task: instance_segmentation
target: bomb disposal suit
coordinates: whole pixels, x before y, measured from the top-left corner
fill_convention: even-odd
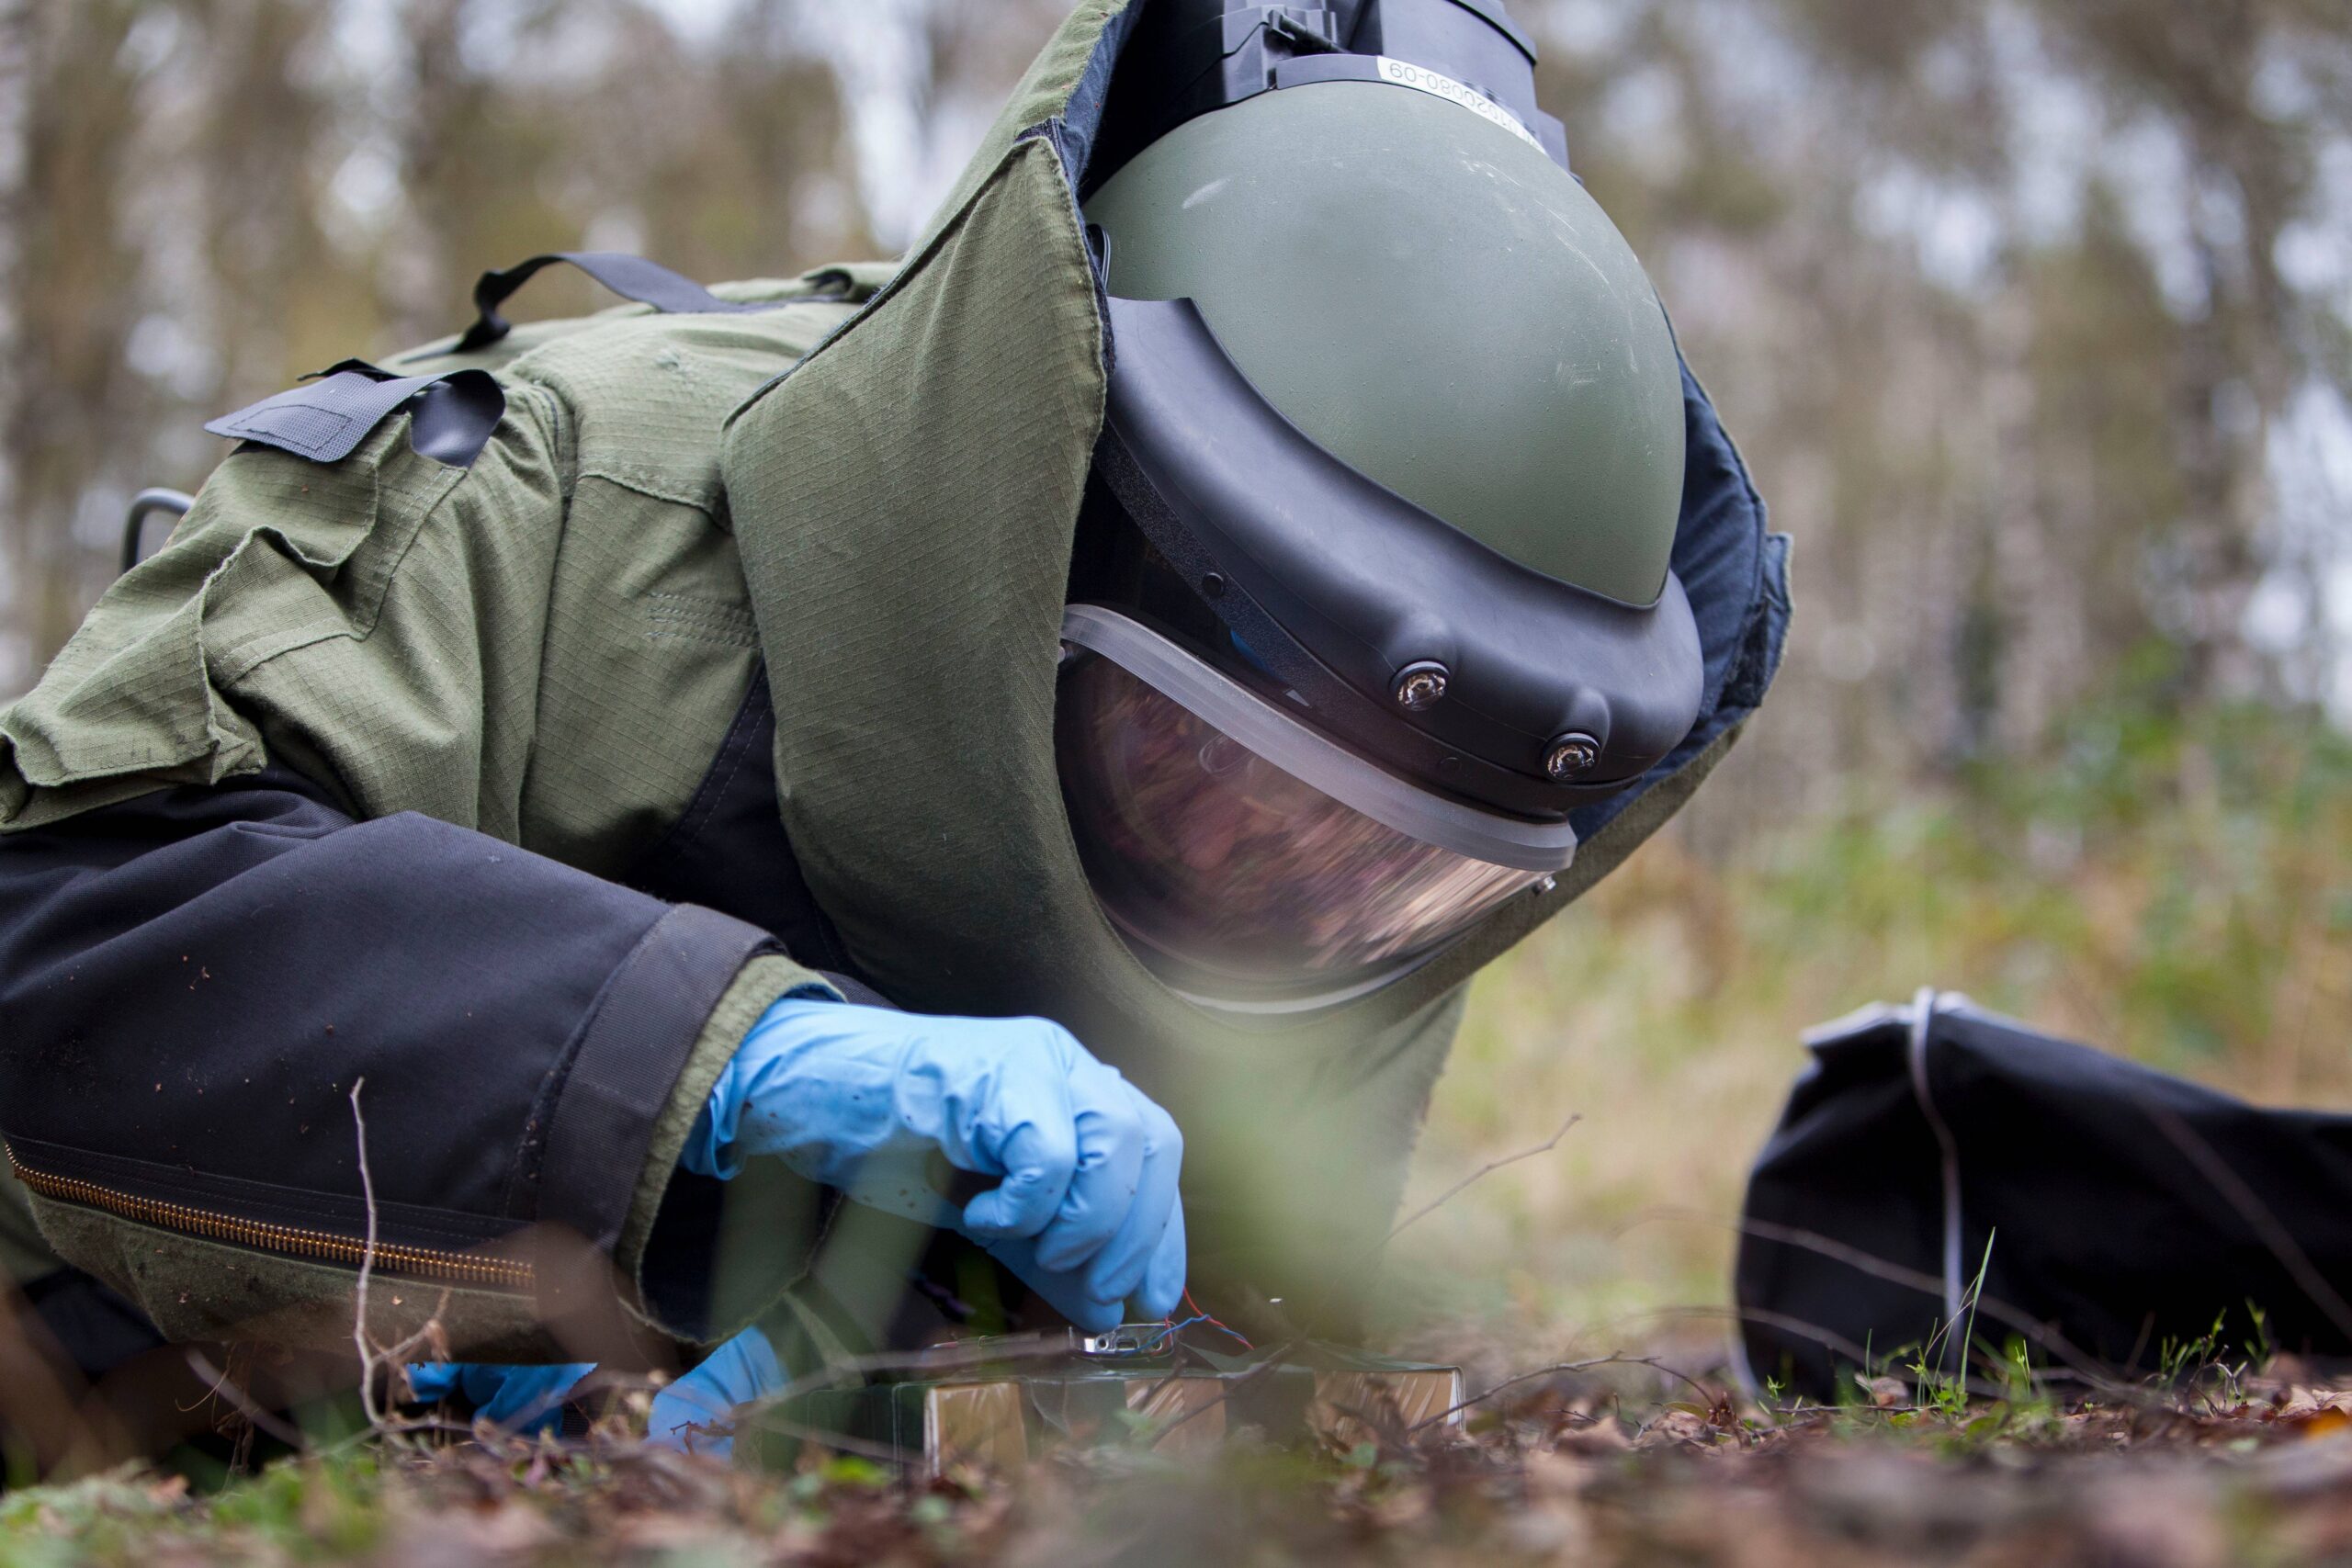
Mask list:
[[[1180,1306],[1342,1328],[1385,1226],[1469,977],[1600,878],[1687,800],[1764,695],[1782,645],[1785,555],[1630,249],[1570,173],[1561,127],[1534,104],[1532,48],[1495,0],[1350,0],[1321,6],[1088,0],[1038,57],[931,228],[901,262],[705,289],[630,257],[571,257],[636,303],[588,319],[508,329],[498,306],[545,259],[483,279],[470,332],[379,367],[353,362],[211,426],[236,442],[164,547],[123,577],[0,729],[0,1119],[17,1189],[11,1267],[129,1304],[162,1337],[346,1346],[374,1193],[374,1329],[389,1341],[436,1314],[460,1359],[571,1362],[729,1339],[733,1399],[794,1361],[903,1336],[910,1304],[982,1318],[1024,1292],[1088,1328]]]

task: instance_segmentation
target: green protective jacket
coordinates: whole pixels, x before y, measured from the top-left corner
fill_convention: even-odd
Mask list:
[[[1786,627],[1785,554],[1697,383],[1685,380],[1690,473],[1676,556],[1706,644],[1706,708],[1689,742],[1633,790],[1583,814],[1578,861],[1385,989],[1310,1015],[1254,1019],[1206,1012],[1162,987],[1117,939],[1089,893],[1060,805],[1051,729],[1065,577],[1114,345],[1075,199],[1131,6],[1088,0],[1038,56],[933,223],[901,264],[715,289],[739,304],[848,286],[844,300],[722,314],[624,310],[517,331],[490,349],[396,361],[401,377],[487,371],[504,398],[494,434],[464,464],[418,452],[413,412],[396,411],[332,462],[251,445],[223,462],[167,547],[113,587],[34,692],[0,716],[0,900],[16,863],[30,917],[0,924],[0,1123],[37,1236],[18,1235],[20,1273],[57,1257],[130,1296],[170,1337],[347,1340],[360,1184],[347,1094],[363,1075],[378,1210],[418,1288],[372,1294],[387,1335],[437,1311],[462,1355],[569,1359],[639,1325],[707,1341],[751,1321],[828,1251],[826,1198],[774,1171],[719,1191],[673,1167],[716,1072],[765,1005],[842,974],[920,1011],[1052,1016],[1170,1108],[1184,1129],[1194,1274],[1341,1323],[1388,1220],[1470,976],[1605,874],[1688,799],[1765,694]],[[234,877],[163,863],[226,841]]]

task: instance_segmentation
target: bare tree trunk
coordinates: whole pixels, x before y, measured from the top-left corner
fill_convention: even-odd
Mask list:
[[[29,109],[34,58],[34,0],[0,0],[0,366],[24,367],[19,313],[23,265],[21,240],[28,157]],[[21,629],[28,618],[25,527],[17,513],[17,468],[10,443],[0,438],[0,532],[8,542],[0,554],[0,701],[11,696],[30,682],[31,649]],[[16,429],[26,378],[20,374],[0,375],[0,434]]]

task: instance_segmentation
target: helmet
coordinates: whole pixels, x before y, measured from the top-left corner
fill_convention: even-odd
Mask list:
[[[1202,998],[1236,1006],[1311,1006],[1388,979],[1574,855],[1570,811],[1636,781],[1688,733],[1701,704],[1700,639],[1670,559],[1681,500],[1684,434],[1679,361],[1661,306],[1629,246],[1566,168],[1560,128],[1532,105],[1532,52],[1496,0],[1371,0],[1317,9],[1153,0],[1114,76],[1083,211],[1104,268],[1114,355],[1107,411],[1074,564],[1058,736],[1065,797],[1102,908],[1143,956]]]

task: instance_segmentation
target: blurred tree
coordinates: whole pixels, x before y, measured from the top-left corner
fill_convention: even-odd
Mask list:
[[[706,279],[789,274],[827,260],[879,254],[864,214],[834,68],[814,50],[790,0],[741,0],[722,32],[689,38],[647,0],[425,0],[321,6],[312,0],[0,0],[0,341],[12,366],[40,367],[0,389],[0,497],[6,517],[0,591],[0,698],[27,684],[109,578],[121,508],[143,483],[197,484],[220,451],[200,423],[346,355],[381,353],[461,327],[473,276],[546,249],[634,248]],[[552,277],[522,304],[526,315],[610,304],[584,281]]]
[[[2163,671],[2177,698],[2307,692],[2313,660],[2250,635],[2251,604],[2286,571],[2312,605],[2345,498],[2314,479],[2352,428],[2287,443],[2280,431],[2346,386],[2352,279],[2352,26],[2335,0],[1520,0],[1516,11],[1544,42],[1543,93],[1568,123],[1577,170],[1637,245],[1798,550],[1803,608],[1783,694],[1695,825],[1832,803],[1855,781],[1899,781],[2033,757],[2055,723],[2126,666]],[[0,387],[1,604],[0,695],[25,683],[107,578],[117,509],[140,482],[195,483],[219,453],[199,421],[335,358],[435,336],[460,325],[472,276],[538,251],[584,245],[639,250],[704,278],[778,273],[904,242],[1066,1],[767,0],[0,0],[0,346],[25,374]],[[553,274],[521,302],[526,314],[598,308],[594,287]],[[2320,497],[2290,528],[2281,485]]]
[[[18,308],[24,257],[23,210],[27,200],[30,87],[36,67],[31,0],[0,0],[0,365],[24,366]],[[26,540],[13,528],[0,547],[0,691],[9,690],[13,671],[26,664],[29,640],[23,626],[11,624],[12,584],[25,568]],[[13,435],[25,377],[0,377],[0,518],[17,517]]]
[[[26,62],[23,96],[13,116],[22,174],[7,215],[16,247],[9,309],[14,351],[5,430],[13,513],[7,550],[15,618],[34,652],[42,657],[62,643],[80,616],[93,576],[82,543],[92,536],[82,502],[92,482],[110,470],[125,423],[148,412],[147,400],[125,357],[138,254],[119,226],[117,197],[125,179],[132,123],[120,57],[138,8],[128,0],[92,0],[70,8],[28,4],[7,16],[9,53]]]
[[[730,16],[722,47],[692,51],[660,17],[632,0],[414,0],[405,13],[414,96],[402,133],[404,189],[415,235],[432,253],[405,325],[414,336],[447,330],[447,308],[479,272],[541,251],[591,246],[640,250],[691,275],[711,278],[788,274],[827,260],[877,254],[854,197],[854,160],[831,69],[807,51],[788,6],[773,0],[747,0]],[[606,303],[578,283],[549,278],[545,298],[572,309]]]
[[[1850,782],[2035,755],[2054,723],[2148,647],[2168,650],[2173,692],[2182,701],[2288,691],[2247,625],[2256,588],[2288,559],[2273,491],[2279,418],[2302,391],[2344,384],[2342,283],[2290,277],[2279,259],[2296,226],[2328,223],[2323,157],[2352,158],[2352,16],[2323,0],[2238,0],[2186,9],[2154,0],[1984,0],[1960,7],[1915,0],[1556,0],[1527,13],[1546,37],[1545,95],[1568,121],[1577,168],[1642,252],[1784,525],[1796,532],[1803,612],[1781,703],[1731,771],[1750,787],[1715,790],[1697,826],[1787,807],[1792,786],[1824,805]]]

